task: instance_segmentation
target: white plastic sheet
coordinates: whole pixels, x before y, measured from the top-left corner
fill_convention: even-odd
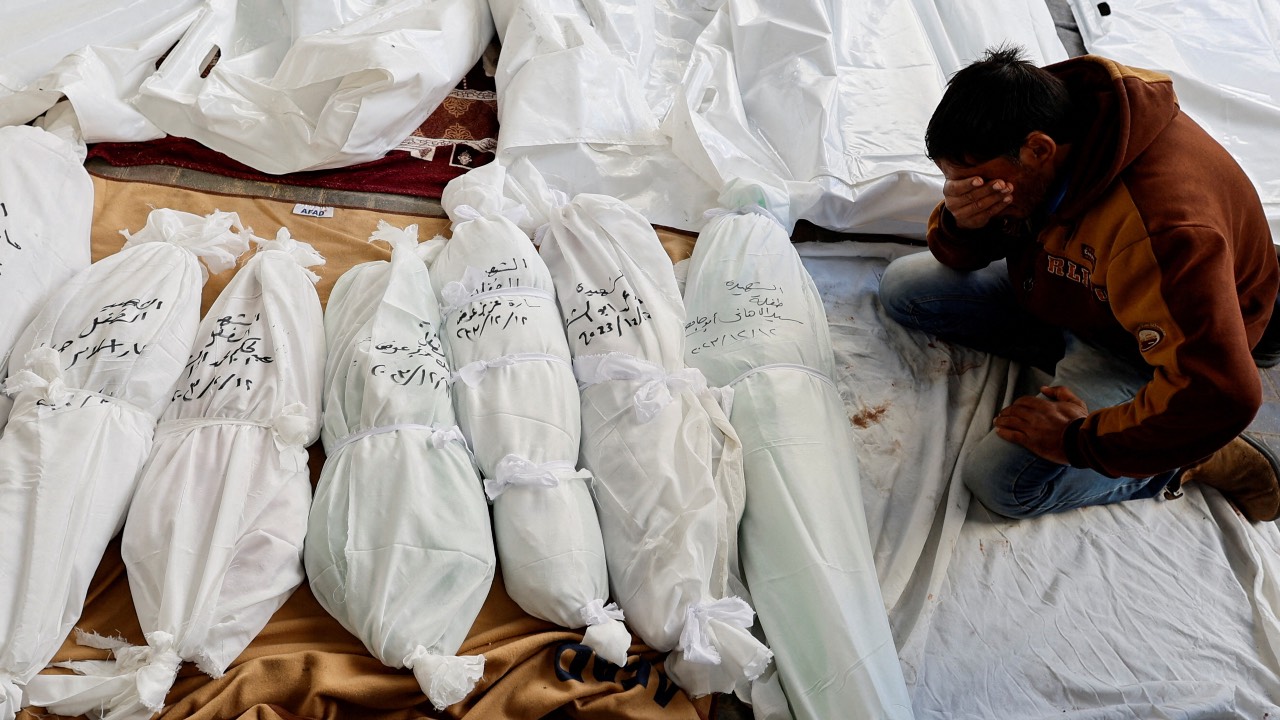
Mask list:
[[[87,173],[70,144],[47,132],[31,127],[0,127],[0,305],[4,310],[0,315],[0,377],[4,376],[13,343],[56,288],[90,263],[90,229],[93,207],[93,186]],[[12,402],[8,397],[0,393],[0,435]]]
[[[455,656],[490,590],[496,563],[488,510],[478,475],[456,420],[449,391],[450,370],[440,341],[440,312],[425,262],[415,254],[416,226],[405,232],[383,225],[375,236],[393,243],[392,260],[359,264],[341,276],[331,293],[324,318],[328,350],[322,436],[328,457],[313,501],[304,555],[309,582],[317,600],[386,666],[411,668],[428,699],[440,710],[467,697],[483,672],[484,656]]]
[[[700,234],[691,257],[684,297],[689,316],[685,330],[688,364],[703,371],[711,384],[733,388],[731,421],[742,439],[748,500],[739,534],[745,578],[771,647],[793,717],[817,720],[836,717],[911,718],[911,706],[882,599],[862,502],[860,469],[841,398],[833,380],[834,362],[825,312],[817,290],[780,223],[766,211],[754,206],[715,217]]]
[[[183,372],[156,430],[156,438],[123,532],[122,552],[133,600],[147,643],[137,648],[111,638],[82,634],[81,643],[112,649],[115,660],[67,663],[81,675],[40,675],[28,684],[28,700],[57,714],[144,719],[160,711],[182,661],[192,661],[208,675],[219,678],[303,580],[302,553],[311,493],[306,448],[318,436],[325,351],[321,307],[313,284],[318,278],[303,266],[324,263],[319,254],[281,229],[276,240],[260,241],[260,249],[226,286],[202,321]]]
[[[502,126],[498,159],[506,165],[525,157],[546,174],[565,178],[568,191],[601,193],[625,200],[656,224],[696,230],[703,224],[702,214],[745,182],[763,192],[788,229],[799,218],[838,230],[923,235],[927,218],[940,193],[941,176],[924,154],[923,132],[947,77],[989,45],[1010,41],[1026,46],[1037,63],[1064,59],[1065,54],[1043,0],[956,3],[931,0],[877,0],[855,6],[833,0],[762,3],[751,0],[650,0],[629,4],[625,12],[599,2],[559,3],[548,0],[492,0],[503,49],[497,76]],[[585,89],[567,98],[561,90],[567,81]]]
[[[212,0],[155,73],[142,82],[135,104],[149,120],[169,134],[189,137],[261,171],[274,174],[345,166],[380,158],[417,128],[475,63],[492,37],[492,22],[485,0],[403,0],[375,5],[356,17],[330,11],[320,16],[347,22],[331,29],[293,39],[283,27],[273,33],[261,26],[264,15],[282,25],[290,17],[296,31],[313,29],[307,3],[291,3],[273,18],[261,8],[242,23],[242,4],[229,0]],[[221,53],[218,62],[209,69],[213,53]]]
[[[607,661],[624,666],[631,640],[616,605],[608,604],[609,588],[603,541],[589,485],[591,473],[577,468],[581,433],[580,400],[550,273],[526,234],[502,214],[505,171],[495,162],[452,180],[443,192],[442,205],[453,221],[453,235],[432,262],[431,273],[444,310],[445,348],[455,372],[453,392],[460,425],[475,453],[493,509],[494,532],[506,592],[529,614],[569,628],[587,627],[583,642]]]
[[[1280,166],[1275,161],[1280,152],[1280,4],[1268,0],[1203,0],[1193,3],[1164,0],[1114,0],[1106,4],[1110,13],[1103,15],[1097,3],[1069,0],[1087,51],[1128,65],[1162,71],[1172,77],[1181,108],[1217,140],[1236,158],[1259,192],[1275,242],[1280,243]]]
[[[522,163],[510,193],[523,199],[536,220],[548,223],[539,233],[543,256],[552,273],[582,395],[582,462],[591,471],[614,596],[635,632],[654,649],[673,650],[665,666],[674,680],[691,695],[730,691],[756,678],[768,664],[771,653],[749,633],[754,613],[743,599],[727,595],[730,569],[737,566],[736,539],[743,498],[740,443],[699,373],[684,366],[684,310],[670,262],[650,224],[637,212],[618,199],[584,194],[561,206],[530,165]]]
[[[13,71],[12,84],[0,88],[0,125],[25,124],[58,105],[60,109],[42,120],[79,143],[105,141],[145,141],[165,135],[130,103],[141,82],[155,71],[157,61],[175,44],[196,17],[198,3],[191,0],[172,2],[142,0],[90,3],[63,0],[39,1],[39,10],[23,0],[14,8],[8,2],[0,12],[0,38],[7,52],[0,61],[0,72]],[[38,52],[28,56],[29,43],[38,46]],[[16,63],[18,67],[5,67],[6,62]],[[0,86],[8,81],[0,76]],[[10,12],[17,17],[4,18]]]
[[[167,404],[197,330],[204,269],[194,254],[199,252],[214,270],[230,269],[245,242],[229,229],[236,217],[218,213],[207,219],[163,209],[152,211],[146,227],[127,241],[125,249],[86,268],[60,287],[16,342],[13,353],[22,360],[12,366],[4,388],[16,401],[0,445],[0,577],[10,579],[0,585],[0,718],[12,720],[22,700],[22,689],[50,660],[80,615],[91,578],[110,539],[120,530],[141,469],[150,451],[156,421]]]

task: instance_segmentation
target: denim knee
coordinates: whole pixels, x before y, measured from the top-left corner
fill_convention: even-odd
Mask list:
[[[1044,489],[1044,482],[1039,489],[1026,486],[1041,475],[1033,466],[1044,462],[1023,448],[1000,438],[992,432],[975,446],[964,459],[962,467],[963,481],[975,497],[988,509],[1000,515],[1014,519],[1028,519],[1049,513],[1054,509],[1047,503],[1028,502],[1026,495],[1029,490]]]
[[[880,280],[878,293],[880,302],[888,316],[899,324],[912,328],[919,329],[915,313],[916,300],[925,288],[925,283],[920,282],[920,275],[910,267],[912,256],[906,256],[893,261],[889,264]]]

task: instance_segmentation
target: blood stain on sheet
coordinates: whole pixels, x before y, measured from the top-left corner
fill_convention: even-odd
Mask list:
[[[891,406],[891,402],[887,401],[873,407],[864,407],[857,413],[849,418],[851,425],[864,429],[880,422]]]

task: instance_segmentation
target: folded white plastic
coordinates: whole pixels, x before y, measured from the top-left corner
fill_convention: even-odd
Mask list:
[[[826,315],[818,291],[781,225],[759,207],[715,216],[700,233],[694,248],[684,295],[689,318],[686,328],[689,364],[702,370],[712,384],[733,386],[732,422],[742,440],[748,501],[739,538],[745,578],[770,644],[794,718],[809,720],[837,717],[910,718],[911,707],[880,590],[862,502],[858,461],[840,394],[831,380],[834,362]]]
[[[607,565],[599,523],[589,487],[590,473],[576,468],[581,436],[580,400],[550,273],[527,236],[506,216],[514,212],[503,199],[504,170],[493,162],[449,182],[441,203],[454,221],[453,234],[433,261],[431,272],[445,304],[445,347],[455,368],[454,398],[459,422],[471,442],[493,506],[494,531],[506,591],[527,613],[571,629],[587,625],[584,642],[609,663],[624,665],[632,638],[621,622],[622,613],[605,610],[609,593]]]
[[[48,663],[80,615],[90,581],[110,539],[121,529],[141,469],[151,448],[156,421],[167,405],[197,331],[203,271],[195,252],[214,262],[215,270],[226,269],[219,259],[235,260],[246,242],[230,228],[238,222],[233,214],[218,213],[206,218],[160,208],[151,212],[147,227],[130,237],[123,250],[88,267],[60,287],[18,339],[5,389],[16,401],[0,445],[0,577],[9,579],[0,586],[0,719],[13,720],[24,686]],[[199,226],[206,234],[202,243],[178,231]],[[180,234],[189,242],[174,242]]]
[[[440,313],[425,262],[417,255],[416,226],[402,232],[384,224],[375,237],[393,243],[392,260],[359,264],[340,277],[331,294],[324,318],[328,349],[322,437],[328,456],[313,501],[304,553],[309,582],[318,601],[388,667],[410,667],[427,697],[440,710],[467,697],[483,673],[484,656],[455,656],[490,590],[496,563],[488,510],[477,472],[456,421],[449,389],[451,373],[439,339]]]
[[[305,448],[318,437],[325,351],[321,307],[313,283],[319,278],[304,266],[324,263],[318,253],[282,229],[275,240],[259,240],[259,250],[226,286],[202,321],[183,373],[160,420],[150,457],[143,470],[123,533],[122,552],[135,609],[148,644],[140,648],[107,641],[115,660],[63,663],[80,675],[40,675],[27,685],[29,701],[58,714],[141,719],[159,711],[182,661],[192,661],[212,677],[220,677],[303,580],[302,553],[311,493]],[[104,638],[84,637],[80,642],[103,648]]]
[[[87,172],[70,144],[43,130],[25,126],[0,128],[0,305],[4,310],[0,315],[0,378],[4,377],[11,347],[54,290],[90,263],[90,229],[93,207],[93,187]],[[0,393],[0,435],[13,401]]]
[[[516,193],[529,200],[532,215],[547,223],[541,251],[554,279],[576,371],[582,387],[582,461],[592,474],[614,596],[635,632],[649,645],[660,650],[674,650],[665,667],[678,684],[694,696],[730,690],[762,673],[772,653],[750,634],[751,612],[740,612],[745,604],[726,598],[730,569],[736,565],[736,537],[743,499],[740,444],[722,409],[685,364],[683,306],[670,261],[651,225],[636,210],[613,198],[583,194],[559,208],[539,175],[524,162],[508,170],[518,174]]]
[[[272,174],[346,166],[379,158],[413,132],[475,64],[492,36],[492,24],[485,0],[401,0],[373,3],[319,3],[314,14],[307,3],[238,3],[233,0],[211,0],[153,75],[142,82],[133,104],[164,132],[191,138],[259,170]],[[290,33],[279,27],[292,19]]]

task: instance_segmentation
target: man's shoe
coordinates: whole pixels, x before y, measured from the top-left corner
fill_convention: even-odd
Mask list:
[[[1196,482],[1216,489],[1225,497],[1251,522],[1275,521],[1280,515],[1280,462],[1265,444],[1248,434],[1241,434],[1225,446],[1197,464],[1185,468],[1177,475],[1181,483]]]

